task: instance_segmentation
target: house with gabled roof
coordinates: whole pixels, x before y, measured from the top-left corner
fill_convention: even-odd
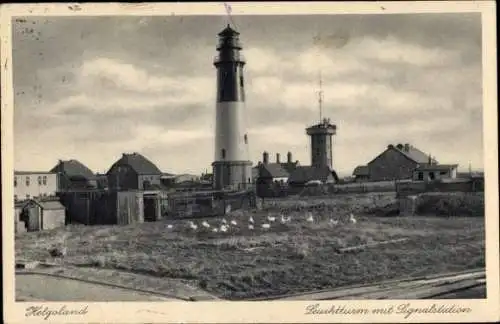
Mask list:
[[[108,179],[108,186],[110,190],[159,190],[163,188],[161,181],[163,174],[155,164],[141,154],[136,152],[129,154],[123,153],[121,158],[113,164],[106,174]]]
[[[381,153],[373,159],[366,165],[357,166],[352,174],[358,179],[370,181],[380,181],[407,180],[419,177],[417,168],[433,168],[437,172],[444,172],[444,170],[436,170],[445,168],[450,177],[456,176],[456,172],[452,171],[455,165],[450,165],[437,167],[439,163],[435,158],[415,147],[409,144],[401,144],[393,145],[391,144]],[[441,176],[445,176],[443,173]]]
[[[97,188],[97,177],[89,168],[79,161],[74,159],[68,160],[59,160],[58,164],[49,171],[52,173],[57,173],[59,176],[59,191],[65,191],[77,189],[82,189]]]
[[[280,159],[280,155],[278,152],[276,155],[276,162],[269,162],[269,155],[267,152],[263,152],[263,157],[262,161],[258,163],[259,164],[252,169],[252,175],[255,180],[259,179],[264,180],[268,182],[287,182],[291,172],[299,165],[299,161],[293,161],[291,152],[287,152],[287,161],[283,163]]]
[[[364,165],[360,165],[355,168],[353,172],[354,181],[359,182],[368,181],[369,179],[369,171],[368,166]]]

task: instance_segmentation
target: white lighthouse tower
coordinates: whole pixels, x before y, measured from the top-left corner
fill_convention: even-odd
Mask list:
[[[214,61],[217,72],[216,120],[215,141],[215,156],[213,165],[213,184],[216,189],[231,187],[237,189],[246,189],[252,181],[252,163],[249,159],[248,144],[248,137],[246,131],[244,78],[243,69],[245,62],[240,52],[242,48],[239,39],[239,33],[228,26],[218,34],[219,40],[217,48],[218,54]]]

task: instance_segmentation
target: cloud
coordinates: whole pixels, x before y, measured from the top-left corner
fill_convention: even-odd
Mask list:
[[[318,120],[319,70],[322,76],[323,113],[339,125],[335,139],[334,160],[340,174],[349,174],[356,165],[366,163],[392,142],[411,142],[423,150],[436,152],[438,159],[463,164],[471,158],[474,165],[482,165],[482,80],[480,16],[458,14],[457,15],[374,15],[237,17],[244,47],[247,109],[251,159],[256,163],[264,150],[285,154],[289,151],[304,164],[309,163],[309,141],[304,128]],[[33,32],[26,33],[26,27],[14,23],[15,143],[15,168],[34,169],[49,169],[61,158],[77,158],[97,170],[105,170],[124,152],[139,151],[155,161],[162,169],[179,172],[209,168],[213,158],[213,149],[216,76],[212,58],[216,55],[216,34],[222,26],[220,17],[128,17],[30,18],[27,23]],[[312,47],[314,36],[320,34],[329,39],[322,47]]]

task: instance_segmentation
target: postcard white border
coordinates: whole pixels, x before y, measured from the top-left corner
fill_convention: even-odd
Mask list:
[[[299,322],[343,322],[347,323],[412,322],[472,322],[500,320],[498,235],[499,227],[498,180],[497,106],[496,89],[496,24],[495,3],[491,1],[402,2],[349,2],[263,3],[230,3],[233,15],[294,15],[317,14],[371,14],[461,12],[480,12],[482,16],[483,36],[484,162],[486,194],[486,247],[487,300],[467,300],[365,301],[337,301],[315,302],[325,307],[342,304],[351,307],[372,308],[411,303],[412,307],[425,307],[434,304],[446,304],[472,308],[472,312],[458,315],[448,314],[415,314],[406,319],[399,315],[384,315],[356,316],[329,315],[313,316],[304,314],[305,307],[312,303],[305,301],[281,302],[166,302],[88,303],[42,303],[52,308],[63,306],[78,308],[88,304],[88,312],[85,316],[51,317],[50,322],[72,323],[85,322],[153,323],[157,322],[230,323],[280,322],[284,323]],[[15,303],[14,298],[14,225],[12,221],[13,201],[13,187],[9,177],[13,174],[13,111],[11,21],[13,16],[151,15],[226,15],[222,1],[221,3],[146,3],[128,4],[124,3],[90,4],[64,3],[54,4],[19,4],[1,5],[1,106],[2,192],[3,242],[4,298],[4,318],[7,323],[28,322],[40,323],[40,317],[25,318],[26,307],[34,303]]]

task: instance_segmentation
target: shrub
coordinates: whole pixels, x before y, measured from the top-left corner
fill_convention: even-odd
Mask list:
[[[456,216],[469,216],[484,217],[484,193],[430,193],[419,196],[417,203],[416,213],[420,215]]]

